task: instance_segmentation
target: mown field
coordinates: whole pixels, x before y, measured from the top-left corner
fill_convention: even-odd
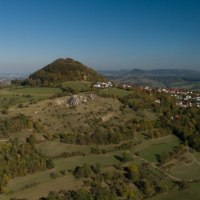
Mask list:
[[[169,192],[171,193],[168,193],[164,195],[159,195],[156,197],[149,199],[152,200],[199,200],[200,192],[199,187],[200,189],[200,183],[194,183],[192,184],[191,184],[189,188],[184,190],[177,190],[179,189]]]
[[[110,88],[108,89],[104,89],[100,90],[100,92],[101,94],[110,95],[122,97],[126,96],[131,93],[131,91],[123,90],[125,89],[114,88]]]
[[[171,174],[184,180],[193,180],[197,178],[200,178],[200,165],[199,165],[195,162],[194,161],[188,164],[177,166],[176,166],[169,170],[170,174]]]
[[[134,151],[139,153],[140,156],[145,159],[151,162],[157,162],[157,157],[156,157],[158,154],[167,153],[171,151],[180,144],[180,142],[178,138],[172,135],[169,135],[169,136],[147,140],[144,141],[135,148]]]
[[[85,91],[89,90],[91,86],[91,82],[83,81],[67,81],[62,83],[62,87],[67,89],[68,88],[72,89],[74,92],[78,92]]]

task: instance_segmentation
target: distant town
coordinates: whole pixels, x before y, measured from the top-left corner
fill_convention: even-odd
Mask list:
[[[197,91],[191,91],[184,89],[175,89],[157,88],[153,88],[146,86],[147,87],[140,86],[140,88],[146,90],[150,91],[153,89],[160,93],[167,93],[176,98],[177,100],[177,101],[176,105],[180,107],[195,107],[200,108],[200,93]],[[135,85],[120,83],[102,82],[98,82],[92,86],[95,88],[103,89],[113,87],[119,87],[124,89],[128,89],[136,86],[133,86]],[[161,102],[161,100],[160,99],[156,99],[155,102],[156,103],[160,104]]]

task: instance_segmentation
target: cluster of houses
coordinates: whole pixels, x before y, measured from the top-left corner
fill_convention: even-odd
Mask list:
[[[113,84],[110,82],[98,82],[94,85],[92,86],[95,88],[106,88],[113,87]]]
[[[156,90],[160,93],[167,93],[176,98],[177,100],[177,101],[176,105],[180,107],[195,107],[200,108],[200,93],[191,91],[185,91],[174,89],[159,88]],[[160,100],[158,99],[154,101],[156,102],[154,103],[160,103]],[[151,88],[146,87],[145,89],[147,90],[151,90]]]
[[[94,85],[93,86],[93,87],[98,88],[106,88],[113,87],[113,84],[110,82],[98,82]]]
[[[131,88],[132,86],[128,84],[122,83],[124,84],[118,83],[104,82],[98,82],[92,86],[95,88],[100,88],[98,89],[104,88],[117,87],[125,89]]]
[[[178,100],[177,105],[181,107],[191,107],[195,106],[199,108],[200,108],[200,96],[190,95],[184,96],[178,95],[174,95],[177,99]]]
[[[11,85],[11,79],[10,78],[6,78],[0,77],[0,86],[4,86]]]
[[[125,89],[126,89],[133,87],[127,84],[122,84],[121,87]]]
[[[194,106],[200,108],[200,93],[191,91],[180,90],[176,89],[157,88],[156,87],[157,92],[162,93],[167,93],[177,99],[177,101],[176,105],[180,107],[192,107]],[[93,86],[94,88],[98,88],[100,89],[114,87],[119,87],[125,89],[131,88],[132,86],[128,84],[123,83],[123,84],[107,82],[98,82],[94,85]],[[152,88],[147,86],[145,87],[141,87],[141,89],[152,91]],[[155,103],[160,104],[161,102],[158,98],[157,100],[156,98]]]
[[[171,96],[175,97],[177,100],[177,101],[176,105],[180,107],[192,107],[194,106],[200,108],[200,94],[198,92],[188,91],[171,90],[170,92]]]

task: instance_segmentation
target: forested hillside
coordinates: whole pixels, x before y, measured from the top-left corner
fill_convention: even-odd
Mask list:
[[[105,78],[94,70],[86,66],[79,62],[69,58],[65,59],[58,59],[41,69],[30,75],[28,79],[26,79],[23,83],[23,85],[38,86],[45,86],[56,87],[61,86],[62,82],[69,81],[89,81],[93,82],[106,80],[105,79]]]

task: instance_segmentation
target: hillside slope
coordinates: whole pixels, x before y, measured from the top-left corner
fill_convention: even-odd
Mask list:
[[[38,86],[60,86],[62,82],[69,81],[78,81],[76,80],[83,81],[93,81],[91,82],[101,81],[105,80],[105,78],[94,70],[86,66],[79,62],[69,58],[65,58],[67,59],[58,59],[39,70],[30,75],[28,79],[23,83],[27,85]]]

